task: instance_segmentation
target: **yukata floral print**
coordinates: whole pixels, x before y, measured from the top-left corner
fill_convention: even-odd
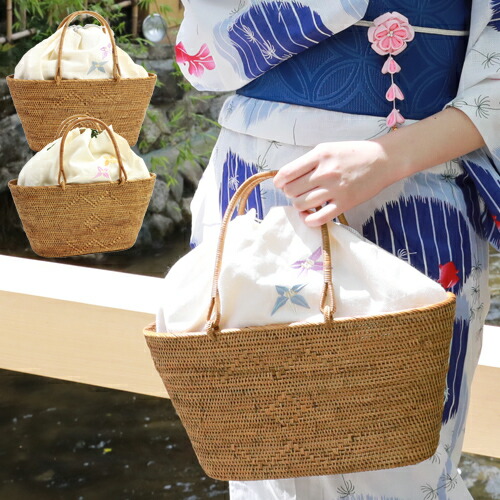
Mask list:
[[[231,500],[338,500],[463,500],[471,497],[457,471],[463,439],[470,387],[481,345],[482,328],[489,304],[487,279],[488,265],[488,242],[500,248],[500,2],[496,0],[453,0],[441,2],[370,0],[309,1],[185,0],[186,15],[178,36],[179,65],[188,79],[200,90],[237,90],[237,94],[228,98],[220,114],[222,129],[208,166],[193,201],[193,245],[217,228],[228,199],[247,177],[260,171],[279,168],[322,142],[370,139],[435,113],[446,106],[454,106],[467,114],[484,137],[486,147],[459,159],[432,168],[390,186],[374,198],[346,213],[349,224],[370,240],[408,262],[457,295],[457,307],[440,442],[435,454],[424,462],[404,468],[339,475],[267,481],[230,482]],[[314,272],[315,255],[306,256],[296,263],[299,275],[296,290],[277,290],[276,302],[269,305],[269,314],[282,307],[309,305],[305,273],[301,268],[307,261],[308,273]],[[273,206],[287,204],[286,198],[266,181],[248,203],[261,217]],[[417,58],[422,62],[418,71],[411,71]],[[386,40],[390,31],[400,40]]]

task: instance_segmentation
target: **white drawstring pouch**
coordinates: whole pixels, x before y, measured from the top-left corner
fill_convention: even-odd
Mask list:
[[[81,133],[81,126],[70,131],[65,140],[63,161],[66,183],[74,183],[79,184],[88,183],[117,181],[119,177],[119,167],[114,146],[106,130],[99,133],[87,127]],[[47,186],[59,184],[59,156],[62,137],[59,137],[33,156],[26,164],[19,174],[18,185],[23,186]],[[118,134],[114,133],[128,181],[148,178],[150,174],[143,159],[134,153],[126,140]]]
[[[319,308],[324,284],[320,229],[307,227],[293,207],[273,207],[262,221],[255,220],[255,209],[229,222],[224,248],[219,283],[221,311],[220,329],[237,328],[304,321],[321,322],[324,317]],[[352,229],[337,223],[329,223],[334,293],[336,305],[335,319],[370,316],[432,305],[447,300],[447,293],[441,286],[405,262],[365,239]],[[166,276],[161,297],[161,306],[157,315],[156,332],[202,332],[206,322],[210,302],[218,236],[212,233],[207,236],[202,243],[177,262]]]
[[[110,35],[105,32],[106,28],[93,24],[89,24],[84,26],[72,25],[68,27],[64,40],[61,63],[61,79],[108,79],[113,78],[113,62]],[[14,75],[14,79],[37,80],[51,80],[55,79],[58,52],[63,30],[59,28],[55,33],[26,52],[16,67]],[[117,47],[118,61],[122,78],[148,78],[148,72],[141,66],[135,63],[127,53]]]

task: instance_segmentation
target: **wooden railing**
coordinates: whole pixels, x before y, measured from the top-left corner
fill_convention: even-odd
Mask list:
[[[162,296],[162,279],[19,258],[0,256],[0,368],[161,397],[168,396],[150,358],[148,349],[142,335],[142,328],[153,320]],[[485,327],[483,349],[474,380],[464,448],[467,452],[500,458],[500,401],[497,394],[500,383],[500,327]]]

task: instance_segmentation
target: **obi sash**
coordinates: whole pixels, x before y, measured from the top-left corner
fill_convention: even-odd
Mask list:
[[[390,112],[393,104],[385,99],[385,95],[390,82],[390,75],[380,72],[386,58],[374,52],[368,39],[366,26],[354,25],[273,68],[236,92],[241,95],[253,98],[286,103],[348,113],[386,117]],[[404,0],[394,1],[372,0],[364,18],[365,24],[386,12],[396,11],[407,17],[411,25],[415,27],[415,37],[403,52],[394,57],[402,69],[397,76],[397,83],[406,98],[397,104],[402,115],[408,119],[422,119],[439,111],[456,96],[468,40],[467,35],[447,34],[446,30],[463,31],[469,30],[471,7],[471,0],[450,0],[424,3]],[[439,31],[439,33],[419,32],[418,27]]]

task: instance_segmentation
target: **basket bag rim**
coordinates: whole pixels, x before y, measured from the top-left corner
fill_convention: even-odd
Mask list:
[[[399,318],[429,311],[445,307],[456,301],[456,296],[451,292],[446,292],[447,297],[442,301],[424,306],[388,313],[366,316],[335,318],[331,321],[336,325],[341,325],[345,323],[364,322],[371,320],[383,320],[389,317]],[[244,333],[261,329],[269,330],[286,328],[299,329],[305,326],[320,326],[328,323],[322,322],[314,322],[300,321],[302,322],[284,323],[275,323],[271,324],[250,326],[241,328],[226,328],[217,332],[217,335],[229,335],[237,333]],[[180,332],[158,332],[156,329],[156,323],[154,322],[144,327],[143,332],[146,337],[185,338],[192,338],[201,337],[208,335],[206,330],[194,332],[178,331]]]
[[[138,179],[128,180],[128,179],[122,182],[118,180],[114,181],[108,181],[88,183],[66,183],[64,188],[60,184],[41,186],[26,186],[17,184],[18,179],[13,179],[8,182],[9,188],[19,189],[23,189],[25,190],[30,189],[34,190],[51,189],[56,190],[54,189],[73,189],[85,186],[86,187],[93,187],[115,185],[123,185],[133,183],[148,182],[156,178],[156,174],[149,171],[149,177]]]

